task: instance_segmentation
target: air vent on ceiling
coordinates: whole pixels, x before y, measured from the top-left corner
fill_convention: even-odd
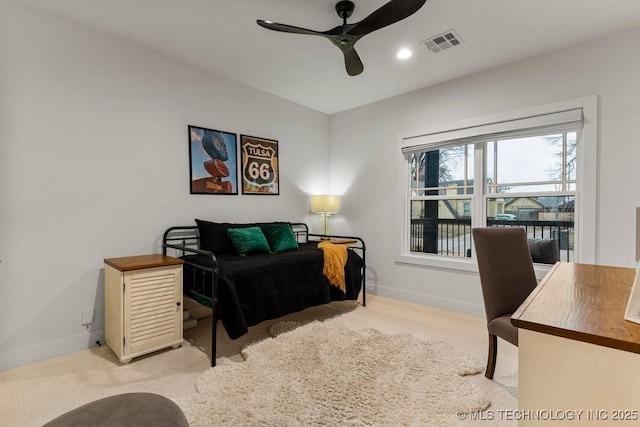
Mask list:
[[[435,53],[439,52],[448,48],[462,44],[462,39],[452,30],[450,30],[430,38],[422,41],[421,43],[427,46],[428,49]]]

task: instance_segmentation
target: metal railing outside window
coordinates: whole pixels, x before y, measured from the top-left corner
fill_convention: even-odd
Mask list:
[[[409,244],[411,252],[422,253],[435,253],[439,255],[465,257],[470,257],[473,250],[473,243],[471,239],[471,219],[441,219],[420,218],[411,220]],[[528,239],[553,239],[558,240],[562,261],[574,261],[574,221],[567,221],[501,220],[487,219],[487,227],[524,227]],[[430,241],[437,231],[437,242]]]

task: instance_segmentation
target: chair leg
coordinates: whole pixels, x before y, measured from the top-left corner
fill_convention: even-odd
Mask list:
[[[497,353],[497,336],[489,333],[489,344],[487,365],[485,375],[489,379],[493,379],[495,369]]]

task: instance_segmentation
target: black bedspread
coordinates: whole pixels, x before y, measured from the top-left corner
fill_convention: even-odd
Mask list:
[[[230,338],[235,339],[248,332],[248,327],[269,319],[274,319],[313,306],[327,303],[333,300],[357,299],[362,285],[362,258],[352,250],[348,250],[348,258],[345,270],[346,293],[331,285],[323,273],[323,252],[316,247],[316,243],[301,244],[298,251],[275,254],[258,254],[244,257],[225,255],[217,257],[219,271],[218,282],[218,302],[219,316]],[[199,272],[193,273],[193,267],[185,263],[184,292],[201,303],[208,303],[190,290],[196,289],[211,298],[211,278],[208,273],[204,276]],[[207,258],[199,255],[184,256],[185,261],[202,264],[207,262]]]

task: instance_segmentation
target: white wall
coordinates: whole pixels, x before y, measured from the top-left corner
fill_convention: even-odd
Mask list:
[[[80,325],[80,310],[96,308],[94,331],[103,330],[103,258],[160,252],[160,238],[168,226],[193,223],[194,217],[227,221],[285,220],[308,221],[308,193],[326,192],[328,159],[328,116],[180,63],[157,53],[65,21],[1,0],[0,9],[0,370],[85,348],[99,339]],[[280,196],[255,196],[189,195],[189,182],[187,128],[189,124],[279,140],[280,172]]]
[[[640,51],[636,48],[640,43],[640,28],[526,60],[330,116],[330,189],[335,194],[344,193],[343,216],[359,219],[352,229],[346,223],[334,222],[334,231],[362,235],[367,243],[371,285],[379,294],[473,314],[484,315],[479,280],[476,274],[394,264],[396,233],[396,201],[395,160],[399,149],[398,134],[415,129],[565,100],[595,94],[599,95],[599,169],[586,172],[598,175],[597,238],[596,259],[599,264],[634,267],[635,207],[640,205]]]

